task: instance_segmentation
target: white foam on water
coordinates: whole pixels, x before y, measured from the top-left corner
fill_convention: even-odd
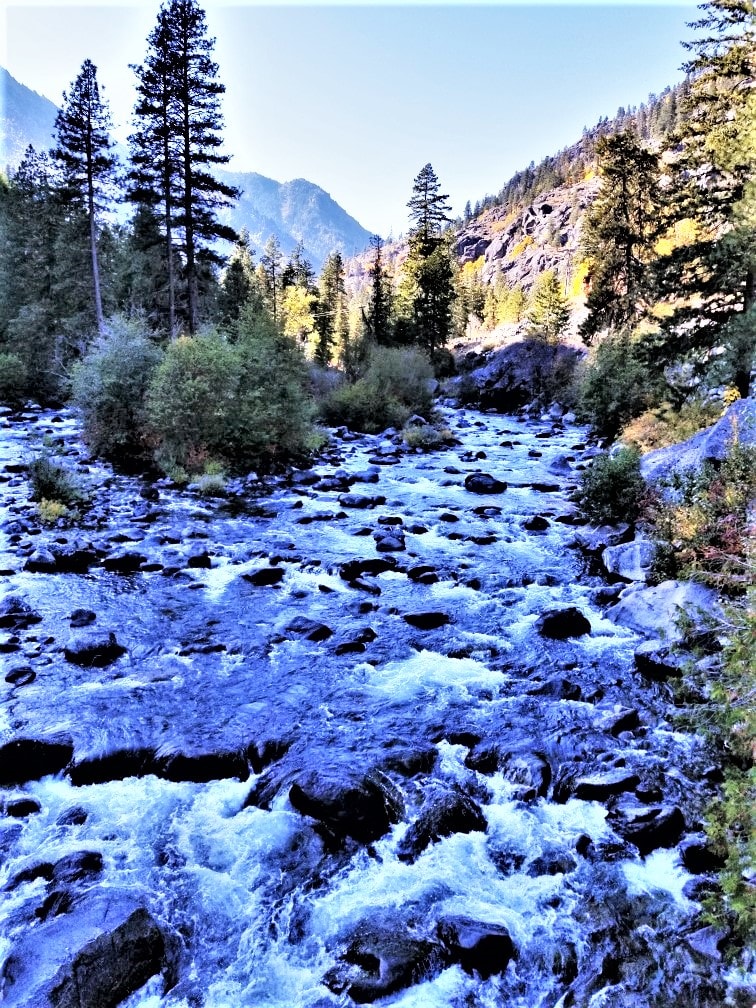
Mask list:
[[[451,658],[431,651],[423,650],[406,659],[394,661],[375,669],[370,667],[369,685],[377,692],[385,693],[395,702],[407,701],[417,696],[426,695],[452,697],[463,699],[470,697],[472,692],[485,688],[497,688],[501,683],[501,674],[486,667],[482,662],[469,658]]]
[[[674,849],[658,849],[639,861],[625,862],[622,867],[627,882],[628,892],[634,895],[651,895],[663,893],[670,895],[681,908],[691,907],[691,903],[683,894],[683,888],[692,876],[681,866],[678,852]]]

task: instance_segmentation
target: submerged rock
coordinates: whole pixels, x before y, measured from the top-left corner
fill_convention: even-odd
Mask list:
[[[362,843],[369,843],[382,837],[398,819],[401,810],[397,803],[395,792],[388,787],[388,782],[380,774],[372,774],[360,777],[340,768],[327,768],[322,771],[309,771],[300,775],[290,788],[289,799],[294,808],[320,822],[337,837],[350,837]]]

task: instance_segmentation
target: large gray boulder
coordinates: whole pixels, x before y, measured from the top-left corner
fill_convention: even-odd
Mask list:
[[[646,587],[641,584],[632,584],[621,593],[618,602],[607,610],[607,615],[612,621],[649,637],[661,639],[668,643],[681,642],[684,635],[679,625],[681,617],[693,621],[694,625],[701,625],[706,617],[723,618],[723,614],[715,591],[703,585],[692,582],[669,580],[652,587]]]
[[[742,444],[756,445],[756,399],[751,397],[734,402],[726,411],[720,420],[712,426],[696,434],[687,441],[650,452],[641,459],[641,473],[648,482],[655,482],[667,479],[672,475],[699,468],[705,461],[721,461],[728,453],[734,438]]]
[[[578,362],[584,355],[581,350],[562,344],[552,345],[540,340],[528,339],[507,346],[488,355],[483,365],[474,369],[452,383],[451,393],[466,404],[485,410],[491,409],[501,413],[515,412],[536,399],[546,404],[567,385]]]
[[[168,938],[144,906],[131,895],[113,890],[102,890],[76,904],[70,913],[62,913],[29,932],[14,945],[2,968],[2,1004],[10,1008],[114,1008],[155,975],[163,972],[167,987],[175,983],[176,954],[178,947],[174,936]]]

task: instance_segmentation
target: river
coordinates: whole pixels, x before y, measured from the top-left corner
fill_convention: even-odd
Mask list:
[[[357,436],[339,430],[314,468],[282,479],[230,481],[230,496],[216,499],[115,472],[87,456],[71,414],[32,410],[0,418],[0,606],[19,599],[30,618],[6,619],[0,638],[6,674],[0,710],[0,745],[37,739],[61,747],[53,772],[6,771],[0,832],[0,956],[8,1005],[43,1005],[43,983],[76,954],[75,936],[95,919],[102,894],[143,906],[166,942],[164,960],[121,1001],[128,1008],[320,1008],[378,1001],[393,1008],[655,1008],[722,1005],[725,972],[716,942],[701,920],[702,879],[683,851],[701,833],[700,817],[717,772],[701,739],[677,727],[669,684],[641,677],[633,660],[642,638],[610,617],[616,594],[576,538],[584,523],[569,498],[593,451],[585,431],[553,415],[534,420],[449,409],[450,444],[432,453],[407,450],[390,436]],[[53,450],[92,490],[94,504],[74,529],[39,527],[23,465],[40,450]],[[569,612],[571,628],[550,637],[543,615]]]

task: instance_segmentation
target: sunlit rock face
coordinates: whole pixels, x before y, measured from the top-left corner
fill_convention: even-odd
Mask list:
[[[212,499],[116,473],[89,458],[70,415],[30,411],[0,417],[0,645],[4,666],[0,715],[0,1000],[11,1005],[125,1005],[129,1008],[322,1008],[374,1002],[407,1008],[454,1008],[460,1004],[646,1007],[651,989],[666,1003],[720,1008],[728,994],[721,935],[707,934],[697,898],[714,883],[716,861],[699,827],[716,779],[716,762],[701,737],[679,730],[670,701],[670,640],[659,635],[687,588],[604,581],[600,552],[632,539],[632,528],[591,529],[576,510],[570,495],[593,451],[584,432],[553,411],[536,420],[448,410],[452,441],[436,453],[410,450],[392,433],[365,438],[340,430],[319,462],[264,484],[252,477],[231,480],[226,498]],[[94,504],[76,529],[42,527],[29,498],[23,463],[46,438],[93,488]]]

